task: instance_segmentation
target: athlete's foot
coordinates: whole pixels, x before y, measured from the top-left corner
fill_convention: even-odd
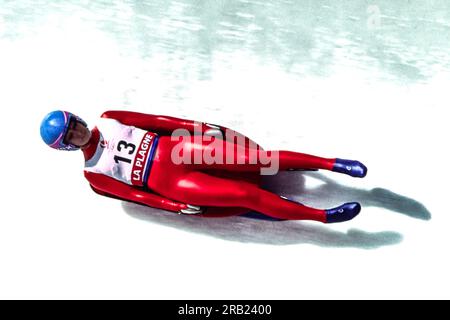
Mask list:
[[[359,161],[342,159],[337,158],[332,169],[332,171],[347,174],[353,177],[359,177],[361,178],[366,176],[367,172],[367,167]]]
[[[331,209],[325,210],[326,214],[326,223],[333,223],[347,221],[352,219],[359,214],[360,210],[361,210],[361,206],[359,203],[355,202],[350,202],[352,203],[346,203],[338,207]]]

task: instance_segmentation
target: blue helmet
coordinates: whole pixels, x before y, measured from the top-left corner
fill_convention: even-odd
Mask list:
[[[43,140],[46,144],[53,148],[60,150],[66,150],[70,151],[79,149],[79,147],[72,144],[68,144],[64,143],[64,138],[68,130],[69,125],[71,120],[75,120],[87,127],[87,123],[77,116],[69,112],[65,111],[58,110],[49,113],[45,117],[41,123],[40,129],[40,133]]]

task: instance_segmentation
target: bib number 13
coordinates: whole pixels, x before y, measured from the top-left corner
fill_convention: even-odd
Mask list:
[[[121,152],[124,151],[128,151],[128,154],[131,155],[135,152],[137,146],[131,143],[128,143],[122,140],[118,143],[117,147],[117,151]],[[114,160],[117,164],[120,161],[131,164],[131,159],[119,156],[115,155],[117,156],[114,156]]]

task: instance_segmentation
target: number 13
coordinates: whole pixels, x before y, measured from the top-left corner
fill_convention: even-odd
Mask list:
[[[137,146],[131,143],[128,143],[122,140],[118,142],[117,149],[120,153],[124,148],[125,150],[130,149],[127,154],[132,155],[135,151]],[[128,163],[131,163],[131,159],[122,157],[116,155],[115,157],[114,155],[114,160],[117,164],[120,161]]]

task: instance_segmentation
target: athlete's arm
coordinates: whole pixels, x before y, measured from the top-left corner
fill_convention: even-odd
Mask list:
[[[176,202],[156,194],[144,191],[121,182],[102,174],[85,171],[85,176],[95,191],[99,191],[107,195],[110,195],[125,200],[130,201],[165,210],[188,214],[196,214],[202,212],[195,212],[195,207],[182,203]]]
[[[107,111],[102,114],[101,118],[111,118],[117,120],[123,124],[137,127],[164,135],[171,135],[174,130],[179,129],[183,129],[187,130],[192,134],[198,132],[205,135],[222,137],[224,140],[230,137],[234,140],[233,135],[244,143],[249,143],[250,141],[256,145],[252,140],[238,132],[233,130],[231,130],[226,127],[213,124],[168,116],[147,114],[127,111]],[[230,131],[228,135],[226,130]]]
[[[123,124],[138,127],[146,130],[160,132],[170,135],[175,129],[185,129],[192,133],[196,130],[197,131],[203,133],[207,130],[213,127],[220,127],[201,122],[190,120],[172,117],[171,116],[155,115],[126,111],[107,111],[102,114],[101,118],[111,118],[117,120]]]

